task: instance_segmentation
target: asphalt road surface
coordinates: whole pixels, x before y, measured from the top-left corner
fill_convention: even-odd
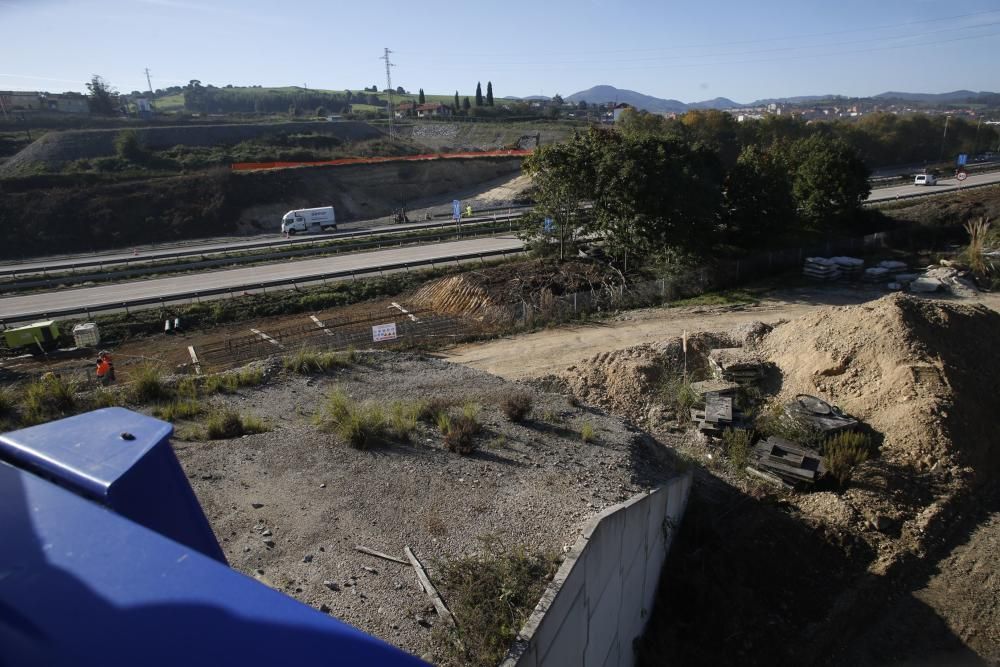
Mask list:
[[[0,298],[0,320],[17,321],[25,314],[83,307],[95,307],[148,298],[165,298],[197,291],[225,288],[240,289],[270,280],[297,279],[306,282],[312,277],[338,271],[361,271],[393,264],[431,260],[445,260],[456,256],[502,250],[519,251],[523,242],[511,235],[492,238],[481,238],[452,242],[399,248],[308,260],[261,265],[239,269],[208,271],[171,277],[72,289],[66,289]]]
[[[874,190],[868,200],[870,202],[889,200],[904,196],[917,194],[928,195],[958,190],[970,186],[991,183],[1000,183],[1000,171],[974,175],[970,175],[963,183],[952,177],[938,180],[937,186],[923,186],[905,185]]]

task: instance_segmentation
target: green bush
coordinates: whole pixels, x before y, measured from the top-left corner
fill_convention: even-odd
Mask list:
[[[532,409],[532,397],[530,393],[526,392],[516,392],[505,397],[501,404],[501,409],[504,415],[512,422],[518,423],[529,417]]]
[[[139,365],[130,371],[131,387],[131,397],[134,402],[142,404],[170,399],[172,393],[168,386],[164,383],[162,367],[158,364],[150,362]]]
[[[441,585],[453,613],[459,621],[455,641],[441,642],[455,664],[492,667],[502,661],[508,648],[535,607],[558,566],[558,559],[554,553],[547,552],[529,553],[523,548],[505,550],[494,545],[487,545],[480,555],[461,557],[444,563],[441,569]]]
[[[198,397],[199,393],[199,389],[197,381],[193,378],[183,378],[178,384],[176,388],[176,392],[179,397],[183,399],[194,399]]]
[[[47,374],[37,380],[32,382],[25,387],[22,409],[22,421],[28,425],[36,424],[71,415],[77,407],[77,402],[75,397],[76,387],[74,383],[53,374]]]
[[[580,431],[580,435],[582,442],[587,443],[593,442],[595,438],[595,430],[593,426],[590,422],[585,422],[582,426]]]
[[[846,486],[852,478],[856,467],[869,459],[872,452],[871,437],[867,434],[849,431],[836,434],[825,440],[822,447],[823,461],[829,475],[842,487]]]
[[[688,379],[682,376],[671,376],[662,381],[660,393],[661,400],[667,407],[673,411],[678,421],[683,422],[690,418],[690,410],[699,402],[699,397],[692,387]]]

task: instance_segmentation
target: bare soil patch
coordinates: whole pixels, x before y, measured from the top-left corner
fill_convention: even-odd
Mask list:
[[[441,660],[431,636],[437,619],[410,568],[356,552],[355,544],[402,557],[404,546],[411,546],[436,577],[442,562],[483,549],[482,537],[511,548],[522,545],[530,552],[561,551],[575,540],[586,518],[669,477],[674,470],[670,454],[652,439],[599,411],[571,406],[563,396],[530,389],[466,367],[404,353],[371,353],[357,366],[318,377],[281,376],[263,387],[213,401],[262,418],[273,430],[228,441],[175,443],[175,449],[232,566],[314,606],[326,605],[331,614],[418,655]],[[353,449],[313,426],[312,418],[333,386],[338,387],[354,400],[386,404],[391,400],[413,401],[434,398],[455,403],[459,414],[464,403],[476,402],[482,431],[476,438],[478,450],[468,457],[446,451],[440,431],[422,422],[409,443],[395,443],[365,451]],[[517,425],[502,416],[500,401],[516,389],[532,394],[532,416]],[[596,440],[584,443],[579,433],[586,423],[596,430]]]

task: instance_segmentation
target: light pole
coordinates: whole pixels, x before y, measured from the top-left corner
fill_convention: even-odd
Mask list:
[[[946,116],[946,119],[942,141],[941,149],[939,157],[939,162],[943,159],[943,155],[945,147],[946,138],[947,134],[948,124],[950,120],[950,116]]]

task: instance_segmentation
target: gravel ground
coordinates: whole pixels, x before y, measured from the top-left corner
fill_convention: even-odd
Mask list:
[[[175,441],[176,452],[233,567],[417,655],[434,658],[430,631],[438,619],[409,567],[358,553],[353,546],[360,545],[400,557],[408,544],[434,575],[436,562],[480,550],[482,537],[490,536],[507,546],[523,545],[532,550],[561,551],[573,543],[585,519],[671,476],[672,464],[666,449],[619,419],[594,410],[570,405],[562,395],[544,393],[473,369],[412,354],[370,353],[356,366],[321,377],[288,376],[277,371],[266,386],[213,400],[265,419],[272,431],[223,442]],[[311,423],[311,418],[335,385],[354,399],[387,403],[393,400],[444,399],[478,404],[483,431],[478,437],[479,451],[466,458],[445,450],[439,432],[421,423],[413,441],[360,452],[338,443]],[[533,419],[512,425],[497,408],[499,400],[517,387],[534,396]],[[580,441],[580,428],[589,421],[597,436],[591,444]]]

